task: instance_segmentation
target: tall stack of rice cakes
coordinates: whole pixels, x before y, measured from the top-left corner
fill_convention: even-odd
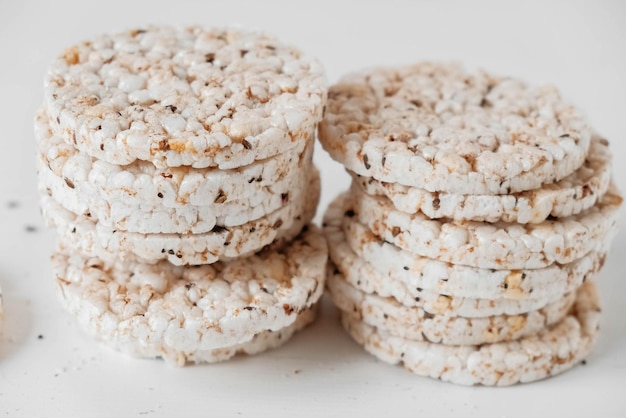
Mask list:
[[[246,31],[153,27],[98,37],[67,49],[50,67],[45,79],[45,101],[35,120],[39,150],[38,167],[44,217],[58,230],[58,248],[51,259],[63,304],[93,336],[124,352],[143,357],[161,357],[174,364],[222,361],[238,353],[256,353],[279,345],[314,319],[316,304],[324,289],[327,249],[321,231],[311,224],[320,194],[320,176],[312,161],[316,125],[321,118],[327,92],[321,64],[268,35]]]
[[[376,69],[345,77],[329,90],[329,101],[319,133],[324,148],[349,171],[353,178],[351,189],[337,198],[325,213],[324,226],[332,262],[326,283],[348,333],[369,352],[387,363],[400,363],[416,374],[461,384],[504,385],[533,381],[560,373],[585,359],[597,338],[600,308],[593,281],[602,266],[616,229],[618,210],[622,200],[611,181],[611,156],[607,141],[594,133],[578,110],[564,102],[554,87],[532,87],[516,79],[492,76],[484,72],[468,73],[458,65],[422,63],[401,68]]]

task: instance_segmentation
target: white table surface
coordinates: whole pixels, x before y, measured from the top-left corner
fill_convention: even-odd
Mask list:
[[[375,2],[306,1],[118,1],[0,1],[0,211],[0,285],[4,292],[5,316],[0,342],[0,416],[22,417],[247,416],[273,417],[336,416],[396,416],[531,417],[543,416],[598,417],[626,417],[626,281],[623,276],[626,265],[626,228],[618,235],[599,282],[604,308],[601,340],[586,364],[547,381],[501,389],[460,387],[414,376],[400,368],[380,363],[362,350],[341,331],[335,309],[326,301],[320,320],[281,349],[212,366],[173,368],[160,361],[131,359],[100,345],[83,335],[57,302],[48,260],[54,235],[42,227],[35,188],[35,150],[32,129],[33,114],[42,97],[42,78],[47,65],[65,46],[96,34],[151,23],[226,25],[236,24],[268,30],[324,61],[331,83],[343,73],[369,66],[407,63],[422,59],[456,60],[498,73],[520,76],[534,83],[554,82],[568,99],[585,109],[596,130],[611,140],[616,162],[614,173],[619,187],[626,191],[626,1],[561,2],[511,2],[393,1]],[[323,191],[320,213],[334,195],[348,186],[348,176],[319,149],[315,159],[322,171]]]

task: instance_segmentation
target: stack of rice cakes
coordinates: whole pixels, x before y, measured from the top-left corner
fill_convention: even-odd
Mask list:
[[[324,148],[349,171],[353,178],[351,189],[337,198],[325,213],[324,226],[332,262],[327,285],[348,333],[369,352],[387,363],[400,363],[416,374],[461,384],[506,385],[537,380],[562,372],[584,359],[590,352],[597,336],[600,308],[593,280],[602,266],[615,230],[621,198],[611,182],[611,156],[607,141],[594,134],[578,110],[564,103],[553,87],[531,87],[518,80],[493,76],[484,72],[468,73],[458,65],[423,63],[401,68],[378,69],[347,76],[329,90],[329,103],[319,133]]]
[[[312,164],[315,130],[326,100],[325,76],[319,63],[269,35],[242,31],[187,28],[152,27],[99,37],[67,49],[50,67],[45,79],[45,101],[35,120],[39,150],[38,167],[44,217],[58,232],[58,247],[51,259],[63,304],[93,336],[124,352],[143,357],[162,357],[174,364],[223,361],[238,353],[255,353],[283,344],[295,332],[312,322],[324,287],[327,250],[321,231],[311,224],[320,195],[320,174]]]

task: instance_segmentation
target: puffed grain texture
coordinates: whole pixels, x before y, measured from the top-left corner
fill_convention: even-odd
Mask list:
[[[292,200],[288,205],[260,219],[235,227],[217,227],[211,232],[199,234],[143,234],[118,231],[100,224],[85,216],[76,215],[66,210],[50,197],[44,194],[41,196],[42,212],[48,224],[57,230],[61,242],[87,256],[99,257],[108,261],[118,258],[127,259],[138,259],[147,263],[154,263],[164,259],[175,265],[197,265],[213,263],[220,260],[228,260],[253,254],[275,241],[288,241],[300,233],[301,229],[314,218],[320,193],[319,174],[315,168],[311,173],[312,178],[307,193],[303,193],[301,201]]]
[[[608,141],[595,135],[592,139],[589,152],[583,165],[573,173],[557,182],[544,184],[538,189],[509,194],[495,195],[478,195],[431,192],[424,189],[393,183],[382,182],[370,177],[363,177],[351,172],[355,181],[366,194],[384,196],[390,199],[397,210],[411,214],[421,212],[432,219],[447,218],[454,220],[466,220],[492,222],[540,223],[551,217],[560,218],[578,214],[595,205],[608,189],[611,181],[611,154]]]
[[[319,128],[320,141],[331,157],[355,173],[382,181],[421,188],[434,192],[445,192],[457,194],[507,194],[539,188],[543,184],[557,181],[569,175],[583,164],[589,147],[591,132],[588,122],[578,109],[564,102],[556,88],[549,86],[532,87],[514,78],[493,76],[483,71],[471,73],[454,64],[424,62],[397,68],[378,68],[345,76],[329,90],[329,97],[324,116]]]
[[[354,220],[354,213],[344,209],[348,196],[344,194],[335,199],[329,206],[324,217],[324,232],[328,242],[330,257],[349,283],[365,292],[394,297],[403,305],[420,307],[430,313],[470,317],[479,317],[508,314],[514,315],[538,309],[570,292],[574,291],[586,280],[593,277],[602,268],[612,236],[605,237],[605,246],[600,251],[589,253],[580,259],[565,265],[554,264],[540,269],[506,270],[484,269],[451,264],[416,255],[378,238],[363,225]]]
[[[326,285],[333,302],[340,310],[359,319],[368,325],[395,336],[416,341],[425,341],[450,345],[475,345],[515,340],[537,332],[561,320],[569,311],[575,300],[575,292],[569,293],[540,309],[513,315],[497,315],[478,318],[432,314],[419,307],[405,306],[393,298],[380,296],[374,293],[366,293],[349,284],[339,271],[330,266],[328,273]]]
[[[501,222],[491,223],[482,222],[433,220],[420,213],[408,214],[396,210],[391,202],[383,197],[374,197],[363,193],[357,185],[353,184],[351,190],[352,209],[356,214],[355,218],[371,229],[374,234],[387,241],[415,254],[455,264],[494,269],[532,269],[543,268],[555,263],[569,263],[602,246],[608,236],[616,229],[622,197],[613,185],[596,205],[577,215],[545,221],[537,224],[523,224]]]
[[[150,163],[138,161],[125,166],[114,165],[94,158],[77,150],[52,134],[46,114],[39,111],[36,120],[36,133],[39,149],[38,167],[40,188],[50,194],[67,209],[79,215],[89,213],[92,218],[114,229],[140,233],[199,233],[208,232],[216,226],[236,226],[262,217],[289,203],[290,190],[301,190],[303,182],[307,181],[313,152],[313,138],[301,142],[293,149],[263,161],[257,161],[247,166],[229,170],[209,169],[190,169],[186,167],[177,167],[158,169]]]
[[[586,358],[591,352],[597,338],[600,319],[600,307],[594,283],[589,280],[579,289],[576,301],[570,313],[560,322],[536,334],[524,337],[515,341],[478,345],[448,345],[417,341],[396,337],[370,326],[350,315],[342,314],[342,322],[344,327],[354,340],[379,359],[390,364],[401,364],[407,369],[417,375],[439,379],[457,384],[466,385],[504,386],[535,381],[559,374],[571,368]]]
[[[246,165],[284,152],[313,135],[326,100],[327,90],[324,72],[320,63],[269,35],[257,32],[231,29],[205,29],[198,26],[183,28],[149,26],[144,28],[102,35],[67,48],[49,67],[44,82],[44,107],[49,114],[53,131],[67,143],[93,157],[113,164],[126,165],[138,160],[148,161],[160,168],[182,166],[232,168]]]
[[[60,290],[61,300],[67,310],[75,316],[81,324],[100,339],[125,351],[132,348],[138,352],[145,348],[145,355],[164,355],[177,364],[181,352],[188,360],[190,353],[232,346],[250,341],[256,334],[268,330],[276,331],[294,323],[298,314],[319,300],[324,286],[327,251],[325,240],[317,228],[311,225],[288,245],[272,247],[250,257],[209,265],[180,267],[164,261],[154,265],[119,260],[109,263],[96,257],[85,257],[61,245],[52,258],[53,271]]]

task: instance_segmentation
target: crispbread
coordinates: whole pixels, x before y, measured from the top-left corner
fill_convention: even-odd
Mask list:
[[[382,182],[370,177],[363,177],[351,172],[355,181],[363,191],[371,195],[385,196],[391,200],[395,208],[403,212],[410,213],[422,212],[430,218],[448,218],[454,220],[467,220],[493,222],[539,223],[550,217],[564,217],[577,214],[593,206],[606,193],[611,181],[611,156],[608,141],[597,136],[593,136],[591,142],[589,153],[583,165],[573,173],[557,182],[545,184],[539,189],[504,195],[476,195],[430,192],[424,189],[393,183]]]
[[[539,380],[566,371],[587,357],[591,351],[596,340],[600,316],[600,307],[594,283],[588,280],[578,291],[576,301],[569,315],[559,322],[533,335],[527,336],[515,341],[478,345],[456,346],[409,340],[391,335],[368,325],[349,314],[342,315],[342,323],[352,338],[369,352],[381,360],[393,364],[402,363],[404,367],[416,374],[464,385],[479,385],[502,386]]]
[[[123,188],[122,192],[133,197],[110,197],[103,193],[98,193],[98,187],[88,181],[80,182],[55,175],[40,155],[37,162],[38,184],[41,193],[46,193],[68,210],[78,215],[88,214],[91,219],[113,229],[130,232],[143,233],[160,233],[197,234],[211,231],[216,227],[234,227],[259,219],[289,204],[290,200],[298,200],[308,181],[311,163],[310,154],[302,160],[298,171],[293,169],[293,174],[280,180],[272,185],[263,187],[255,194],[241,199],[231,199],[222,203],[215,203],[208,205],[195,205],[189,204],[178,207],[166,207],[153,202],[149,199],[142,200],[143,193],[139,193],[135,190]]]
[[[432,192],[445,192],[457,194],[507,194],[539,188],[543,184],[557,181],[569,175],[582,165],[589,147],[591,131],[586,120],[577,109],[564,103],[555,87],[529,87],[520,80],[492,76],[483,71],[468,73],[458,65],[425,62],[399,68],[380,68],[346,76],[329,89],[329,98],[324,116],[319,128],[320,142],[333,158],[355,173],[387,182],[422,188]]]
[[[554,264],[541,269],[505,270],[479,269],[467,266],[455,265],[415,255],[379,239],[364,226],[353,219],[353,213],[343,208],[348,196],[344,194],[336,198],[329,206],[324,217],[324,232],[328,242],[330,257],[349,283],[367,293],[377,293],[385,297],[392,296],[404,305],[420,307],[431,313],[475,317],[479,317],[508,314],[513,315],[538,309],[579,287],[586,279],[594,276],[604,264],[605,256],[611,237],[606,237],[605,246],[601,251],[588,254],[580,259],[565,265]]]
[[[44,193],[41,198],[44,217],[50,225],[56,227],[60,238],[66,245],[88,256],[100,257],[108,261],[118,258],[136,258],[149,263],[167,260],[176,265],[195,265],[212,263],[219,260],[227,260],[252,254],[276,240],[288,240],[298,235],[301,229],[313,219],[320,194],[319,172],[312,167],[310,186],[301,196],[300,201],[292,200],[284,207],[262,218],[231,228],[220,227],[211,232],[200,234],[143,234],[118,231],[95,222],[87,217],[76,215],[66,210]]]
[[[326,244],[320,231],[311,225],[288,245],[270,248],[249,257],[209,265],[181,267],[173,265],[165,261],[152,265],[129,260],[115,260],[111,263],[96,257],[85,257],[60,244],[59,249],[52,257],[53,268],[63,304],[68,311],[77,317],[78,321],[100,339],[122,350],[145,356],[165,356],[169,361],[179,364],[192,357],[194,352],[228,347],[249,341],[257,334],[266,330],[276,331],[294,323],[297,314],[314,304],[323,292],[327,253]]]
[[[221,348],[210,350],[176,354],[176,364],[180,365],[183,361],[187,362],[202,363],[213,363],[227,360],[237,355],[243,354],[248,355],[255,355],[267,350],[277,348],[288,342],[294,334],[314,322],[318,308],[319,302],[304,311],[298,314],[294,323],[279,330],[273,331],[264,331],[254,336],[250,341],[234,346]],[[137,354],[143,357],[153,357],[154,355],[163,356],[157,352],[147,354],[145,350]]]
[[[341,274],[330,266],[326,284],[334,304],[341,310],[361,320],[365,323],[395,336],[416,341],[425,341],[450,345],[474,345],[514,340],[538,332],[544,328],[561,320],[569,311],[575,300],[575,292],[565,295],[543,308],[515,315],[499,315],[477,318],[432,314],[418,307],[407,307],[391,297],[384,297],[371,293],[366,293],[350,285]]]
[[[79,215],[89,213],[91,218],[114,229],[142,233],[201,233],[211,231],[216,225],[230,227],[258,219],[280,208],[289,202],[291,190],[298,191],[308,179],[308,173],[313,151],[313,137],[292,150],[264,161],[259,161],[245,167],[230,170],[173,168],[169,169],[157,169],[150,163],[138,162],[125,166],[119,166],[100,161],[78,151],[51,133],[46,115],[39,111],[35,120],[40,152],[38,164],[40,188],[47,189],[52,196],[67,209]]]
[[[115,164],[125,165],[137,160],[149,161],[162,168],[179,166],[232,168],[246,165],[284,152],[313,135],[326,99],[326,83],[322,66],[315,60],[271,36],[256,32],[230,29],[176,28],[161,26],[148,26],[111,35],[103,35],[67,48],[50,66],[45,78],[44,105],[51,118],[52,130],[67,142],[90,156]]]
[[[612,236],[616,228],[622,199],[614,184],[596,205],[579,214],[535,224],[520,224],[500,222],[492,223],[465,221],[432,220],[420,213],[408,214],[396,210],[387,198],[370,196],[360,190],[359,186],[352,184],[350,208],[345,209],[355,211],[355,218],[371,229],[373,233],[385,240],[415,254],[455,264],[492,269],[532,269],[543,268],[555,263],[569,263],[604,245],[607,236]]]

